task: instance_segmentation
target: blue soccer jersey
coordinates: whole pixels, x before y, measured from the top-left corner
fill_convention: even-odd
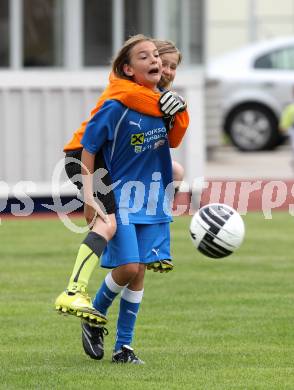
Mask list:
[[[102,147],[106,165],[112,179],[114,192],[118,209],[116,217],[118,223],[138,223],[143,224],[167,222],[171,221],[171,195],[173,191],[171,158],[166,130],[162,119],[142,114],[128,108],[114,100],[108,100],[89,122],[82,140],[82,145],[89,153],[96,154]]]

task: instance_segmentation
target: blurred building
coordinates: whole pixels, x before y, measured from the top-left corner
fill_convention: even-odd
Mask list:
[[[205,44],[207,59],[211,59],[228,51],[233,50],[252,42],[281,36],[294,35],[294,4],[292,0],[227,0],[206,0],[206,24],[205,22],[206,39]]]
[[[229,0],[56,0],[0,0],[0,69],[56,68],[79,69],[108,65],[113,55],[128,36],[139,32],[160,38],[168,38],[174,41],[183,52],[184,62],[187,66],[200,64],[209,59],[230,50],[256,40],[294,33],[294,6],[292,0]]]
[[[160,38],[168,38],[175,41],[183,52],[184,59],[187,64],[198,64],[202,62],[203,54],[203,13],[204,1],[200,0],[46,0],[0,0],[0,67],[12,69],[46,67],[76,69],[108,65],[112,57],[127,37],[139,32]]]
[[[218,123],[217,99],[215,99],[215,85],[205,85],[204,74],[202,64],[204,60],[203,28],[204,1],[199,0],[0,0],[0,115],[1,119],[0,168],[0,180],[9,184],[9,191],[13,192],[19,182],[23,181],[38,184],[29,187],[34,191],[47,193],[54,169],[63,156],[63,146],[71,137],[73,132],[88,115],[100,94],[107,84],[111,60],[126,38],[137,33],[142,33],[159,38],[173,40],[182,51],[184,60],[178,72],[174,88],[188,100],[190,112],[190,129],[182,147],[173,152],[178,160],[185,166],[187,180],[191,184],[194,178],[202,174],[205,157],[206,145],[212,146],[219,143],[220,127]],[[209,129],[205,136],[204,127]]]

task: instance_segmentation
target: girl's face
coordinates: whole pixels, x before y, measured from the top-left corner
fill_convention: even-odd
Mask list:
[[[162,63],[160,58],[156,46],[152,42],[148,41],[144,41],[137,44],[131,49],[130,54],[130,64],[125,64],[123,68],[124,72],[127,76],[132,77],[135,82],[148,88],[155,90],[160,80],[162,73]]]
[[[175,53],[166,53],[161,55],[162,65],[162,74],[161,85],[163,88],[167,88],[171,87],[171,85],[176,75],[176,72],[179,60],[179,56],[178,53],[174,52]]]

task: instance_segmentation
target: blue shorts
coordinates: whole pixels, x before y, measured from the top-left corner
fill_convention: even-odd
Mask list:
[[[170,223],[162,223],[158,224],[132,224],[126,225],[118,224],[116,233],[105,249],[101,258],[101,266],[105,268],[113,268],[130,263],[142,263],[147,264],[159,260],[170,259]]]

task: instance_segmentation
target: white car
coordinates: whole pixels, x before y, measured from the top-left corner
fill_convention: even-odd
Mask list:
[[[251,45],[226,55],[208,64],[207,71],[207,79],[215,79],[220,81],[222,102],[223,127],[234,145],[242,151],[253,151],[270,149],[280,144],[284,137],[280,131],[278,124],[282,109],[289,103],[294,101],[294,37],[286,37],[266,41]]]

